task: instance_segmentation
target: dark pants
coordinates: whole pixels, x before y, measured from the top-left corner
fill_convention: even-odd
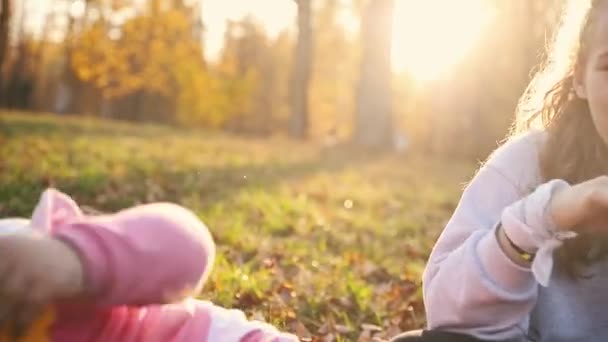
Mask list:
[[[437,331],[417,330],[418,331],[413,331],[402,334],[393,338],[390,342],[485,342],[483,341],[466,335],[444,332]]]

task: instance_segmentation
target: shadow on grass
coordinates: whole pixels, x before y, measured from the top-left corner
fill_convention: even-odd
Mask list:
[[[315,158],[299,162],[283,163],[278,162],[258,164],[236,165],[169,171],[162,160],[154,160],[153,167],[144,169],[138,168],[136,163],[127,166],[127,170],[123,176],[117,177],[101,170],[81,172],[75,177],[61,177],[28,175],[25,171],[16,175],[0,186],[0,216],[29,215],[43,190],[48,187],[55,187],[73,196],[80,203],[104,211],[115,211],[135,204],[159,201],[168,201],[181,203],[186,199],[195,198],[203,206],[228,199],[244,189],[251,188],[270,188],[281,182],[297,180],[319,172],[334,172],[371,162],[381,154],[363,155],[349,147],[344,146],[322,152]]]
[[[166,201],[181,203],[186,199],[194,199],[203,206],[227,199],[246,188],[269,188],[281,182],[297,180],[318,172],[332,172],[372,162],[384,155],[376,151],[364,151],[346,144],[320,149],[315,154],[292,161],[275,161],[259,164],[210,166],[196,169],[185,167],[172,172],[161,157],[156,157],[144,169],[135,159],[124,165],[126,170],[121,176],[117,176],[104,169],[80,170],[75,177],[60,177],[51,175],[42,175],[26,170],[9,170],[15,174],[0,179],[0,216],[29,215],[43,190],[51,185],[73,196],[79,203],[105,211],[113,211],[139,203]],[[162,138],[188,135],[201,136],[207,132],[150,124],[135,125],[127,123],[51,115],[0,114],[0,135],[10,139],[17,139],[24,136],[54,136],[68,139],[79,135],[93,138],[134,136],[157,140]]]
[[[0,135],[10,138],[25,136],[52,136],[57,135],[70,137],[74,135],[96,137],[119,137],[126,136],[146,138],[156,138],[164,136],[194,134],[194,130],[187,127],[175,127],[150,123],[138,123],[106,120],[102,120],[94,118],[86,118],[66,115],[44,114],[33,115],[5,114],[0,113]]]

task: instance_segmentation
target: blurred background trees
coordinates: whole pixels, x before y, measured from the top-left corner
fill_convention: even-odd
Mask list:
[[[365,146],[388,148],[407,145],[416,150],[459,157],[482,158],[506,133],[513,116],[516,103],[542,53],[545,43],[557,21],[562,0],[482,0],[489,11],[482,27],[477,27],[475,40],[459,55],[449,45],[453,33],[466,34],[459,23],[474,22],[476,7],[466,8],[468,2],[412,0],[282,0],[291,5],[292,13],[276,12],[277,17],[289,16],[292,24],[272,31],[270,23],[250,13],[227,21],[221,50],[211,57],[207,47],[210,24],[203,19],[209,4],[215,0],[1,0],[0,31],[0,105],[7,109],[75,115],[87,115],[142,122],[149,121],[226,130],[241,134],[264,136],[283,134],[316,142],[352,141]],[[399,61],[422,51],[428,49],[422,58],[425,62],[398,69]],[[434,58],[453,54],[449,67],[442,68]],[[271,6],[267,0],[258,0],[260,7]],[[442,19],[442,12],[447,12],[454,18]],[[424,6],[435,6],[426,14]]]

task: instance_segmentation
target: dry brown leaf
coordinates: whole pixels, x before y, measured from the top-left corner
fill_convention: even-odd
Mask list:
[[[335,331],[342,334],[346,334],[351,332],[354,330],[350,327],[345,325],[336,324],[334,327]]]
[[[364,331],[377,332],[378,332],[382,331],[382,327],[376,325],[363,323],[361,326]]]
[[[300,339],[304,339],[312,338],[312,334],[310,332],[300,321],[296,320],[294,320],[289,324],[290,330],[294,332]]]

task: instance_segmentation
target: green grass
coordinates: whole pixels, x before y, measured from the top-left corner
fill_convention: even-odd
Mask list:
[[[264,319],[282,328],[314,339],[331,334],[336,341],[365,341],[368,334],[361,326],[376,325],[382,330],[374,336],[386,337],[402,330],[420,327],[425,323],[421,299],[420,276],[432,245],[457,203],[462,185],[473,171],[474,163],[437,161],[417,155],[365,155],[347,148],[325,148],[312,144],[301,144],[281,138],[261,139],[246,138],[217,133],[150,125],[137,125],[88,119],[58,118],[54,116],[2,113],[0,119],[0,216],[29,215],[44,187],[53,186],[73,196],[79,204],[103,211],[111,211],[150,201],[174,201],[195,211],[210,228],[218,246],[217,262],[201,296],[223,306],[243,309],[252,317]]]

